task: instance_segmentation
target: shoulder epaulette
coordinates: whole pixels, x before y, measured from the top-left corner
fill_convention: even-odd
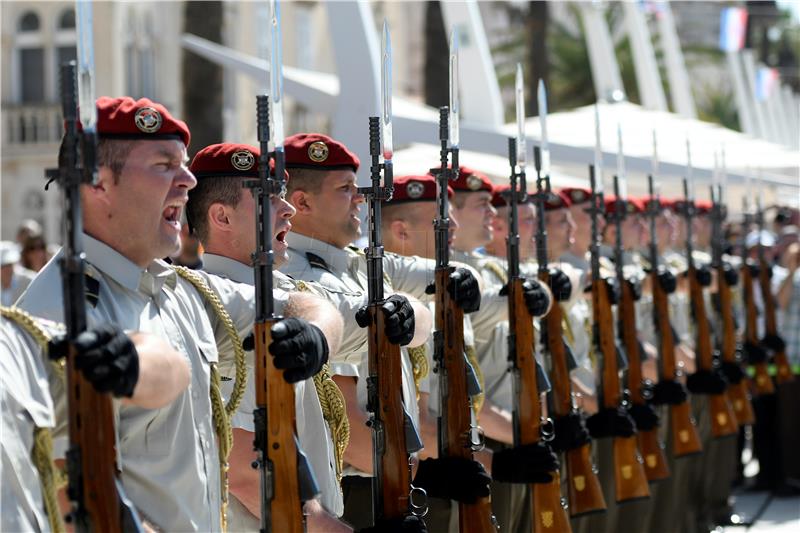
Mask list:
[[[85,274],[84,278],[85,282],[86,294],[86,301],[94,308],[96,307],[99,301],[100,284],[98,280],[94,278],[87,274]]]
[[[331,269],[327,264],[323,258],[311,252],[306,252],[305,255],[308,262],[311,267],[320,268],[328,271],[332,273]]]
[[[361,255],[365,254],[364,253],[363,249],[355,245],[348,245],[346,248]]]

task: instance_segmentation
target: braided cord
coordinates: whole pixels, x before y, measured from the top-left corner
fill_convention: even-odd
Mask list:
[[[411,361],[417,400],[419,400],[420,386],[420,381],[429,375],[429,367],[428,360],[426,356],[427,350],[424,344],[420,346],[412,348],[408,348],[409,357]]]
[[[217,317],[221,322],[233,345],[235,365],[235,378],[233,388],[228,402],[224,407],[226,413],[229,418],[237,411],[245,390],[248,377],[244,351],[242,347],[242,342],[230,316],[216,293],[211,289],[203,278],[196,272],[183,266],[173,267],[179,275],[195,287],[212,307]]]
[[[474,409],[477,417],[480,412],[485,399],[485,380],[483,372],[478,362],[476,350],[473,345],[467,345],[465,348],[467,358],[473,368],[481,389],[481,393],[472,396]]]
[[[343,394],[331,377],[329,368],[327,364],[312,378],[317,391],[323,415],[330,429],[334,445],[334,454],[336,465],[337,482],[341,483],[344,465],[344,453],[349,443],[350,437],[350,425],[346,413],[346,404]]]
[[[485,261],[487,262],[483,265],[491,272],[505,285],[508,281],[507,274],[506,270],[502,268],[499,264],[493,261]]]
[[[35,427],[33,434],[34,438],[31,459],[38,473],[43,500],[51,530],[55,533],[64,533],[64,526],[59,509],[56,492],[59,485],[65,483],[67,479],[61,479],[63,475],[59,476],[52,459],[52,434],[50,428]],[[0,315],[16,323],[30,335],[40,347],[42,351],[46,354],[51,336],[31,315],[20,309],[13,307],[0,307]],[[53,367],[60,370],[60,378],[64,376],[63,366],[53,365]]]

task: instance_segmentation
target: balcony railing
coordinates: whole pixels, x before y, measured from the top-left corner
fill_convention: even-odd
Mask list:
[[[3,135],[3,144],[7,146],[16,145],[25,145],[51,143],[59,142],[63,132],[62,118],[60,105],[55,103],[27,104],[10,104],[4,103],[2,107]]]

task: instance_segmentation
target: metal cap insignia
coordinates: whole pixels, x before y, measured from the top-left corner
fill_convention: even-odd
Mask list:
[[[155,133],[161,128],[163,121],[161,114],[155,109],[151,107],[143,107],[137,111],[134,118],[135,124],[140,131],[147,133]]]
[[[416,181],[410,181],[406,186],[406,192],[409,198],[416,199],[420,198],[423,195],[425,188],[424,184]]]
[[[315,162],[320,163],[326,161],[329,155],[329,148],[324,142],[320,141],[316,141],[311,144],[308,148],[308,155],[311,160]]]
[[[477,175],[471,175],[466,178],[466,182],[467,186],[470,190],[476,191],[480,189],[483,184],[483,182]]]
[[[234,168],[241,171],[245,171],[250,170],[254,166],[255,162],[255,158],[253,154],[249,151],[245,150],[240,150],[233,153],[231,157],[231,162]]]

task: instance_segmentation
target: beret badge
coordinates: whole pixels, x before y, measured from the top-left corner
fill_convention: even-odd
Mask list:
[[[141,107],[135,114],[134,120],[135,124],[139,130],[145,133],[155,133],[161,128],[163,121],[161,114],[157,110],[152,107]]]
[[[470,190],[475,191],[479,190],[483,186],[483,182],[480,177],[473,174],[466,178],[466,182],[467,186]]]
[[[233,153],[231,157],[231,163],[235,169],[242,171],[246,171],[251,169],[255,163],[255,158],[253,154],[249,151],[245,150],[240,150]]]
[[[414,199],[418,199],[423,195],[425,188],[424,184],[417,181],[410,181],[406,186],[406,192],[409,198]]]
[[[321,163],[327,160],[329,153],[329,149],[325,142],[317,141],[308,146],[308,157],[313,161],[317,163]]]

